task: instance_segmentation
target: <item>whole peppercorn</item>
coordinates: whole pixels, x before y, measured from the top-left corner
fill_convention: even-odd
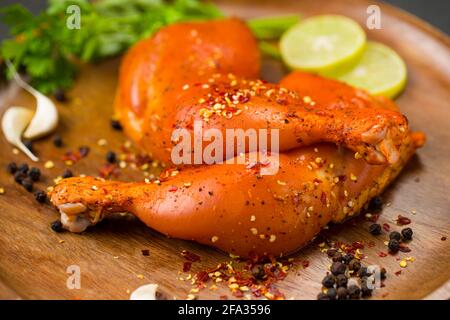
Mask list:
[[[20,171],[17,171],[14,175],[14,179],[16,183],[21,184],[23,180],[26,176],[26,174]]]
[[[62,224],[60,220],[57,220],[53,221],[50,225],[51,229],[56,232],[58,233],[63,231]]]
[[[376,212],[377,212],[381,211],[383,202],[382,203],[382,199],[380,197],[376,196],[377,197],[372,198],[370,202],[369,203],[369,210]]]
[[[60,135],[58,134],[56,134],[53,138],[53,143],[55,147],[60,148],[63,146],[63,141]]]
[[[382,228],[380,224],[375,223],[371,225],[370,224],[369,231],[372,235],[380,235],[381,233]]]
[[[55,90],[54,95],[55,99],[60,102],[64,102],[67,101],[67,98],[63,89],[60,88]]]
[[[31,192],[33,188],[33,180],[31,178],[27,177],[25,177],[22,181],[22,185],[27,191]]]
[[[260,264],[256,264],[258,265],[253,266],[251,270],[253,277],[257,279],[258,280],[263,280],[265,276],[265,272],[264,267]]]
[[[335,282],[335,277],[332,275],[328,275],[324,277],[322,281],[322,285],[327,288],[332,288],[334,286]]]
[[[63,179],[73,177],[73,174],[71,170],[67,169],[65,169],[62,175],[62,178],[65,178]]]
[[[360,293],[361,291],[359,287],[355,285],[352,285],[347,288],[348,292],[349,295],[351,299],[359,299],[360,297]]]
[[[346,265],[340,262],[334,262],[331,267],[331,270],[332,274],[336,276],[340,274],[344,274],[346,270]]]
[[[380,276],[381,280],[385,280],[387,276],[386,277],[387,272],[385,268],[384,267],[380,269]]]
[[[347,264],[352,260],[354,259],[354,255],[350,253],[348,254],[347,254],[343,257],[343,261],[346,265]]]
[[[87,146],[82,146],[79,148],[79,152],[81,157],[85,157],[89,154],[90,150],[91,149]]]
[[[39,168],[33,167],[29,170],[28,175],[33,181],[37,181],[39,180],[41,176],[41,172],[40,172]]]
[[[332,257],[332,261],[335,262],[342,262],[343,257],[341,253],[337,253]]]
[[[18,172],[23,172],[21,173],[27,174],[27,173],[29,169],[29,168],[28,164],[24,163],[23,163],[19,165],[17,169]]]
[[[358,277],[363,278],[368,276],[369,274],[367,268],[368,267],[362,266],[361,266],[358,272]]]
[[[350,270],[352,270],[356,272],[360,270],[361,266],[361,264],[359,260],[355,259],[353,259],[353,261],[352,259],[348,265]]]
[[[45,192],[41,190],[37,190],[39,191],[36,191],[34,195],[35,195],[35,199],[40,203],[45,203],[47,198],[47,196]]]
[[[336,295],[337,295],[336,289],[332,288],[329,288],[327,291],[327,295],[330,300],[334,300],[336,299]]]
[[[399,251],[400,245],[399,241],[395,239],[391,239],[388,244],[389,251],[392,253],[395,253]]]
[[[113,151],[108,151],[106,155],[106,159],[110,164],[111,162],[111,164],[116,162],[117,160],[116,153],[112,152]]]
[[[336,285],[338,288],[341,287],[346,287],[348,282],[348,279],[346,275],[344,274],[338,274],[340,275],[336,276]]]
[[[112,119],[111,118],[111,123],[110,121],[111,126],[114,130],[121,131],[123,129],[122,126],[118,120]]]
[[[321,293],[318,294],[317,299],[318,300],[330,300],[326,293],[321,292]]]
[[[405,228],[401,230],[401,234],[404,240],[412,240],[413,233],[412,229],[408,227],[409,228]]]
[[[392,239],[390,240],[394,239],[398,241],[402,240],[401,239],[401,235],[400,233],[396,231],[392,231],[389,235],[389,239]]]
[[[338,250],[334,248],[331,248],[327,250],[327,254],[329,258],[332,258],[338,251]]]
[[[339,287],[337,290],[337,296],[339,300],[346,300],[348,296],[348,292],[347,288],[343,287]]]
[[[15,174],[18,168],[17,169],[17,164],[14,162],[12,162],[7,165],[7,171],[11,174]]]
[[[367,284],[366,282],[361,284],[361,293],[362,297],[370,297],[372,294],[372,290],[368,288]]]

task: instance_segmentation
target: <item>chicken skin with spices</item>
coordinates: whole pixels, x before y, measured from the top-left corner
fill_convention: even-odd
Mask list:
[[[150,227],[171,237],[196,241],[240,256],[288,254],[305,245],[329,222],[339,222],[358,213],[371,198],[381,193],[400,171],[408,160],[424,142],[424,134],[411,132],[406,119],[391,100],[377,97],[339,82],[300,72],[292,72],[278,84],[271,84],[259,79],[259,53],[255,39],[244,23],[234,18],[215,21],[177,24],[163,28],[151,38],[138,42],[123,58],[114,108],[127,134],[139,146],[155,159],[171,164],[171,154],[176,142],[171,138],[174,129],[184,129],[194,136],[194,122],[201,121],[203,129],[217,129],[225,135],[225,129],[279,129],[279,153],[271,152],[265,153],[266,162],[252,162],[253,156],[264,157],[259,151],[246,148],[244,153],[223,151],[223,163],[182,166],[164,171],[159,179],[150,183],[108,181],[92,177],[63,178],[50,193],[51,202],[59,209],[64,227],[73,232],[80,232],[114,212],[130,212]],[[261,174],[268,167],[275,168],[273,176]],[[203,140],[202,150],[209,145]]]

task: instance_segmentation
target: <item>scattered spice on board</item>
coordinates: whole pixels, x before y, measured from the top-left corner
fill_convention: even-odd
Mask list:
[[[403,216],[399,214],[396,220],[397,224],[400,225],[407,225],[411,223],[411,219],[407,217]]]

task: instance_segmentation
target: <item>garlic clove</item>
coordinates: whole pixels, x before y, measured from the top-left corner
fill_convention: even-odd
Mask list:
[[[131,293],[130,300],[156,300],[156,294],[158,286],[157,284],[149,284],[141,286]]]
[[[5,136],[6,140],[10,143],[14,145],[27,155],[31,160],[37,162],[39,159],[25,146],[21,140],[21,137],[23,132],[30,122],[33,116],[33,111],[23,107],[18,106],[14,106],[7,109],[4,114],[2,118],[2,130]]]
[[[26,139],[36,139],[51,133],[57,126],[59,117],[57,109],[54,103],[49,98],[32,87],[21,78],[10,61],[5,59],[8,68],[13,72],[13,76],[17,84],[36,98],[36,110],[27,128],[23,135]]]

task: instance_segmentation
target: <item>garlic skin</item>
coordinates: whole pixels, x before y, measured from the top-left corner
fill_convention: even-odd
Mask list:
[[[2,118],[2,130],[7,141],[12,144],[18,148],[23,152],[33,161],[37,162],[39,159],[25,146],[21,140],[21,137],[23,132],[30,122],[33,116],[33,111],[23,107],[18,106],[14,106],[7,109],[4,114]]]
[[[158,286],[157,284],[149,284],[141,286],[131,293],[130,298],[130,300],[156,300],[156,293]]]

